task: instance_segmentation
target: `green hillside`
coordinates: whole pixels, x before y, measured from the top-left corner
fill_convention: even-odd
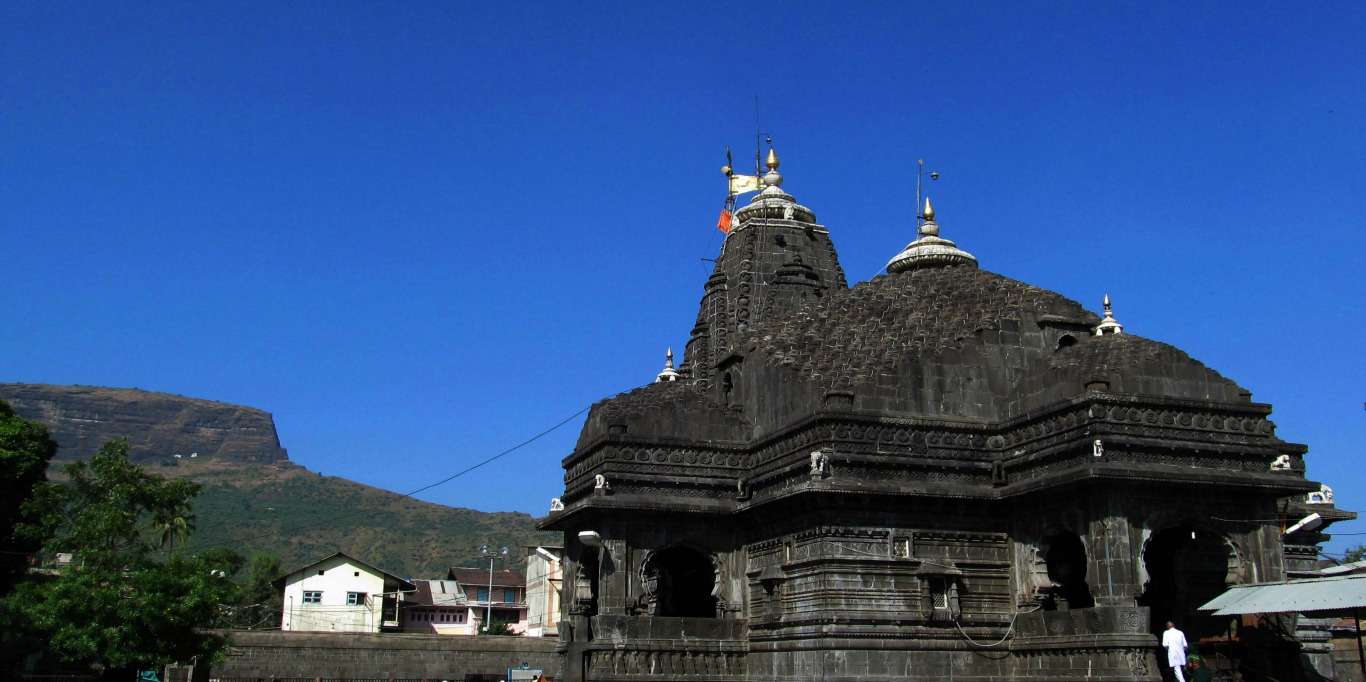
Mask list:
[[[340,550],[399,575],[414,578],[441,578],[452,565],[479,565],[480,544],[509,547],[508,568],[524,569],[525,546],[539,544],[558,544],[559,534],[536,531],[534,518],[524,513],[487,513],[424,502],[344,479],[322,476],[291,464],[282,466],[194,462],[172,467],[151,467],[158,474],[182,476],[204,485],[195,503],[196,527],[189,544],[190,549],[224,546],[242,553],[265,552],[279,556],[285,569],[293,569]]]
[[[205,486],[195,503],[196,529],[189,540],[190,549],[224,545],[243,554],[265,552],[277,555],[288,570],[340,550],[404,577],[440,579],[451,565],[479,565],[479,545],[509,548],[508,568],[524,568],[525,545],[558,542],[559,534],[537,532],[532,517],[522,513],[487,513],[426,503],[341,478],[321,476],[289,462],[270,414],[257,408],[139,389],[0,383],[0,399],[11,405],[19,416],[45,424],[60,447],[48,474],[59,478],[62,463],[87,458],[111,438],[127,438],[132,458],[155,474],[188,478]]]

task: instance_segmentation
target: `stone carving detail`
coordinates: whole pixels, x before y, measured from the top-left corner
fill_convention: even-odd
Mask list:
[[[565,510],[565,506],[563,502],[560,497],[551,498],[549,510],[552,512]]]
[[[1271,464],[1269,469],[1272,471],[1290,471],[1292,467],[1291,458],[1288,454],[1279,455]]]
[[[1102,439],[1094,439],[1092,446],[1092,453],[1093,457],[1100,458],[1104,457],[1105,453],[1104,445]]]
[[[1149,659],[1151,654],[1147,652],[1138,650],[1130,650],[1125,652],[1124,657],[1131,673],[1141,677],[1148,675],[1149,671]]]
[[[1322,483],[1319,491],[1307,493],[1307,504],[1334,504],[1334,494],[1332,488]]]
[[[602,474],[597,474],[594,478],[594,490],[600,494],[610,494],[611,490],[611,485],[607,478]]]
[[[635,606],[639,613],[653,614],[656,608],[658,593],[659,572],[655,562],[655,551],[646,551],[641,563],[640,576],[640,593],[637,597]]]
[[[810,463],[809,470],[810,476],[814,479],[826,478],[829,474],[829,455],[824,451],[818,450],[810,453]]]
[[[743,654],[734,652],[718,652],[649,650],[645,651],[619,649],[608,651],[589,651],[588,672],[593,679],[598,679],[602,676],[650,676],[665,680],[679,679],[686,676],[711,677],[726,677],[743,675],[745,671]]]

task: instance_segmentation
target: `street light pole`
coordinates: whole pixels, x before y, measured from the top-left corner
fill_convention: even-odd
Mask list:
[[[481,546],[481,554],[489,559],[488,586],[486,596],[486,617],[483,632],[490,632],[491,620],[492,591],[493,581],[493,569],[494,561],[501,555],[502,558],[506,558],[508,551],[507,547],[502,547],[499,553],[491,553],[487,545]]]

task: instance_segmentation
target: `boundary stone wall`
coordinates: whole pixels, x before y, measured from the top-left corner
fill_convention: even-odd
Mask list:
[[[397,633],[329,633],[220,630],[229,643],[226,659],[212,668],[207,677],[211,680],[231,681],[293,679],[387,680],[428,680],[505,679],[508,667],[526,667],[544,670],[545,675],[560,677],[561,659],[555,651],[559,639],[493,636],[461,636]]]

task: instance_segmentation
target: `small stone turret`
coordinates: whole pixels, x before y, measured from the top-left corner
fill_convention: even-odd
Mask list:
[[[1094,329],[1095,336],[1103,336],[1109,334],[1123,334],[1123,325],[1116,320],[1114,316],[1110,299],[1107,292],[1103,298],[1103,311],[1104,315],[1103,319]]]
[[[939,227],[935,219],[935,213],[929,198],[926,197],[919,227],[919,237],[908,245],[898,254],[888,262],[886,268],[889,273],[894,274],[921,267],[936,267],[950,265],[966,265],[977,268],[977,259],[972,254],[957,248],[955,242],[939,237]]]
[[[656,377],[656,383],[668,381],[677,381],[681,376],[679,371],[674,368],[674,355],[671,347],[666,350],[666,362],[664,367]]]

